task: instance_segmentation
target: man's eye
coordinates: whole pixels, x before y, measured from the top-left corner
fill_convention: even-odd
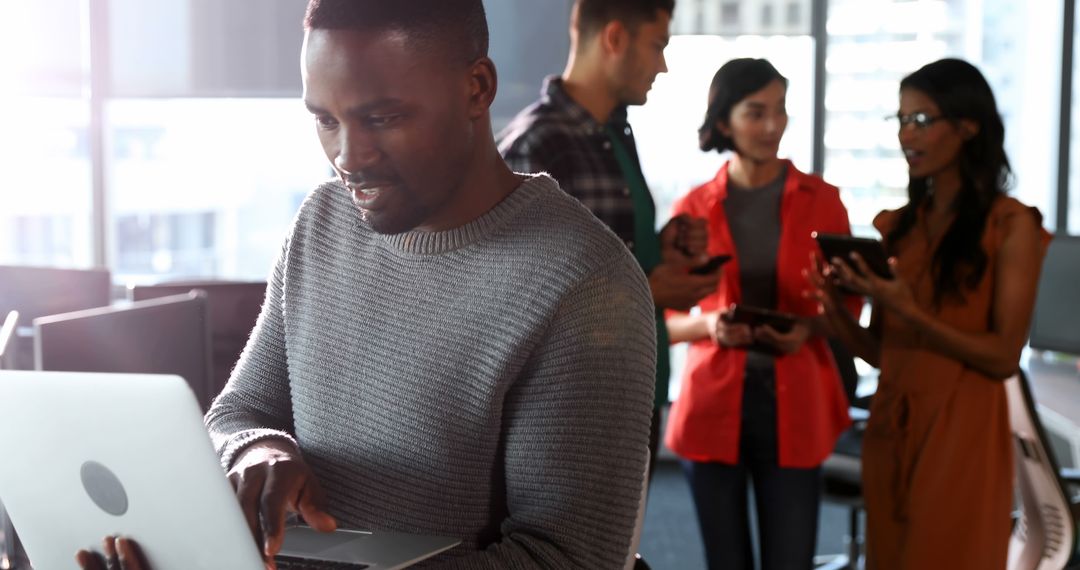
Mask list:
[[[383,128],[391,125],[400,119],[401,115],[394,114],[390,115],[383,115],[371,116],[367,118],[368,125],[375,128]]]
[[[333,117],[323,115],[315,116],[315,120],[319,128],[328,129],[336,127],[338,123]]]

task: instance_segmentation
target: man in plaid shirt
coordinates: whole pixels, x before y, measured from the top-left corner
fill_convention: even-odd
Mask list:
[[[720,270],[701,276],[688,273],[688,268],[704,263],[707,238],[705,220],[682,217],[670,221],[658,235],[655,229],[656,209],[641,169],[631,128],[627,121],[627,106],[644,104],[657,74],[667,70],[663,52],[667,44],[674,0],[576,0],[570,26],[571,44],[570,57],[563,75],[546,78],[540,100],[523,110],[499,136],[499,150],[513,171],[533,173],[547,172],[619,236],[635,256],[649,278],[657,314],[658,349],[656,398],[650,447],[654,461],[657,453],[660,409],[667,401],[670,367],[664,309],[687,310],[716,288]]]

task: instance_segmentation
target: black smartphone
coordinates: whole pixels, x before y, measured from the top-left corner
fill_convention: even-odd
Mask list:
[[[690,269],[689,273],[695,275],[707,275],[714,272],[731,259],[731,255],[722,254],[722,255],[713,256],[706,262],[699,266]]]
[[[813,232],[812,237],[816,239],[823,253],[825,262],[829,263],[832,258],[841,258],[857,273],[862,273],[851,263],[850,254],[854,252],[859,254],[874,274],[885,279],[890,279],[894,277],[888,263],[888,257],[883,245],[879,240],[867,238],[860,238],[842,234],[830,234]]]

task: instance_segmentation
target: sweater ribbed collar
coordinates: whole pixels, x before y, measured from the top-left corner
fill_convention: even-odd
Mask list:
[[[534,175],[529,177],[505,198],[490,210],[467,224],[446,231],[432,232],[414,230],[396,234],[382,236],[390,246],[405,253],[423,255],[435,255],[456,250],[484,240],[511,221],[541,193],[558,189],[554,180],[546,175]]]

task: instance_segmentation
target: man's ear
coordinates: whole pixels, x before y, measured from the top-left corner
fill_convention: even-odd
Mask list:
[[[469,69],[469,118],[475,120],[487,114],[497,94],[498,82],[496,67],[491,59],[487,57],[483,57],[474,62]]]
[[[605,25],[600,33],[601,46],[605,54],[612,55],[620,55],[628,49],[630,44],[630,34],[629,30],[621,21],[613,20]]]

